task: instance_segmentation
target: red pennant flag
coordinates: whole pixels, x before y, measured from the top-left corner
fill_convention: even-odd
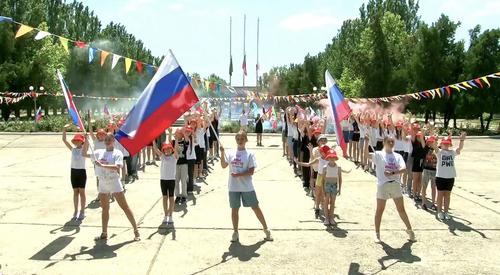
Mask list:
[[[485,87],[483,85],[479,78],[477,78],[476,77],[475,82],[480,85],[481,89]]]
[[[139,61],[136,61],[136,65],[138,73],[141,74],[142,74],[143,70],[143,63]]]
[[[77,47],[81,49],[82,49],[86,46],[85,42],[79,41],[75,41],[74,43],[76,47]]]
[[[447,86],[445,87],[448,97],[452,96],[451,95],[451,88],[450,90],[449,86]]]

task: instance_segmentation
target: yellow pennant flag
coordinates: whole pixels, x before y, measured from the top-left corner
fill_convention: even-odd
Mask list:
[[[459,92],[460,90],[461,89],[457,86],[455,85],[451,85],[449,86],[455,89]]]
[[[106,51],[101,51],[101,54],[100,65],[103,66],[107,57],[110,53]]]
[[[462,85],[470,89],[472,89],[472,86],[470,85],[465,81],[461,83]]]
[[[125,58],[125,68],[126,74],[127,74],[131,66],[132,60],[129,58]]]
[[[15,38],[17,38],[24,35],[33,30],[33,28],[29,26],[25,25],[21,25],[21,26],[18,30],[15,36]]]
[[[486,76],[482,77],[480,78],[489,86],[487,87],[491,87],[491,86]]]
[[[63,47],[66,51],[68,54],[69,52],[68,43],[68,39],[63,37],[59,37],[60,42]]]

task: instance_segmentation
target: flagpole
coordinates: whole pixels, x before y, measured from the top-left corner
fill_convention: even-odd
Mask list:
[[[230,44],[229,47],[230,59],[229,78],[229,86],[232,86],[232,17],[230,16],[229,40]],[[229,115],[229,120],[231,123],[232,113],[231,111],[232,107],[232,97],[230,98]]]
[[[259,69],[259,17],[257,20],[257,49],[256,56],[257,54],[256,71],[256,84],[257,92],[259,92],[260,91],[258,83],[259,75],[258,73]]]
[[[245,46],[246,40],[246,14],[244,14],[244,25],[243,42],[243,48],[244,62],[246,63],[246,44]],[[243,81],[242,86],[245,86],[245,73],[243,70]],[[246,64],[245,65],[246,68]]]

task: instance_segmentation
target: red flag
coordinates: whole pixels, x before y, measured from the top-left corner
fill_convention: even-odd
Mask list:
[[[142,74],[143,70],[143,63],[139,61],[137,61],[136,64],[137,70],[139,74]]]

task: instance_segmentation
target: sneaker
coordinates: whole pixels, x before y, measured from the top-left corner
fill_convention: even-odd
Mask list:
[[[445,214],[444,212],[444,219],[447,220],[451,220],[451,216],[446,212]]]
[[[329,226],[330,224],[330,220],[327,218],[326,219],[325,217],[324,222],[323,224],[326,226]]]
[[[162,224],[168,223],[169,219],[169,217],[167,216],[165,216],[162,223],[164,223]]]
[[[428,209],[426,205],[427,204],[424,204],[420,207],[424,210],[427,211]]]
[[[238,242],[239,240],[239,236],[238,232],[233,232],[231,242]]]
[[[181,200],[181,197],[176,197],[175,202],[175,204],[179,204]]]
[[[168,216],[167,223],[169,224],[173,224],[174,222],[172,217],[170,216]]]
[[[266,236],[265,236],[264,240],[267,241],[273,241],[274,239],[272,238],[270,230],[266,229],[265,228],[264,232]]]
[[[77,219],[79,221],[83,221],[85,217],[85,214],[84,213],[80,213],[80,214]]]
[[[444,214],[441,212],[440,211],[437,215],[437,218],[440,220],[444,220]]]
[[[330,224],[334,226],[338,225],[337,224],[337,222],[333,219],[335,218],[331,218],[330,220]]]
[[[185,204],[187,200],[186,197],[182,197],[181,199],[181,203]]]
[[[436,205],[434,203],[431,207],[432,210],[436,211],[437,209]]]
[[[406,230],[406,232],[408,235],[408,240],[412,242],[416,242],[415,232],[414,234],[413,230]]]
[[[377,243],[382,243],[381,239],[380,238],[380,233],[376,233],[374,238],[374,242]]]

